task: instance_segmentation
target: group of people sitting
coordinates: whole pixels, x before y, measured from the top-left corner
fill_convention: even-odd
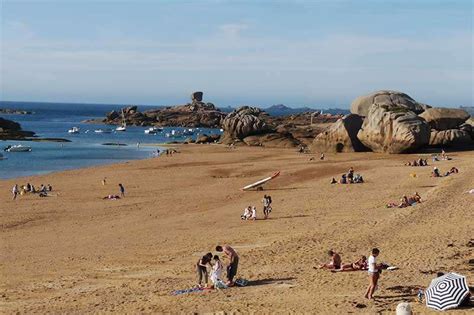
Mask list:
[[[401,199],[399,204],[395,203],[391,203],[387,204],[386,208],[403,208],[415,205],[416,204],[421,202],[421,196],[417,193],[419,192],[415,192],[415,194],[409,197],[408,197],[405,195],[403,195]]]
[[[333,177],[331,181],[331,184],[338,184],[336,183],[342,184],[346,184],[363,183],[364,181],[363,177],[359,174],[355,174],[354,171],[353,167],[350,167],[350,168],[347,174],[342,174],[340,179],[339,182]]]
[[[431,177],[442,177],[442,176],[438,168],[436,167],[434,167],[432,173],[431,172]],[[456,174],[460,172],[459,171],[456,167],[452,167],[448,172],[446,172],[444,176],[448,176],[452,174]]]
[[[367,270],[368,268],[368,264],[367,257],[363,255],[357,260],[351,263],[346,264],[342,264],[342,260],[340,255],[332,250],[330,250],[327,252],[330,258],[329,263],[322,264],[318,267],[321,269],[326,269],[330,270],[334,272],[350,271]]]
[[[405,166],[428,166],[428,164],[427,159],[425,159],[419,158],[417,161],[416,158],[413,162],[409,161],[406,164],[405,162]]]
[[[41,184],[39,188],[38,188],[33,185],[29,183],[25,184],[27,185],[21,185],[19,188],[18,185],[14,185],[13,190],[12,188],[13,199],[15,199],[17,195],[24,195],[28,193],[31,193],[38,194],[39,197],[44,197],[48,196],[48,192],[51,192],[53,189],[51,185],[49,184],[47,185]]]
[[[244,209],[243,215],[242,213],[241,218],[243,220],[256,220],[257,218],[257,208],[254,206],[249,206]],[[263,206],[263,211],[264,219],[267,219],[272,210],[271,206],[272,202],[271,196],[265,194],[262,200]]]

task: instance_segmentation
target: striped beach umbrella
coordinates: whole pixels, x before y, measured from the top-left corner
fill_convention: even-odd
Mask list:
[[[464,276],[454,273],[450,273],[434,279],[433,279],[430,285],[426,290],[425,294],[427,307],[429,307],[438,310],[445,310],[455,308],[459,306],[469,293],[469,289],[466,278]]]

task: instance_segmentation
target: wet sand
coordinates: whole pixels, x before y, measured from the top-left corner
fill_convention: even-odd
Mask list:
[[[240,147],[234,150],[215,145],[182,145],[174,156],[82,169],[26,178],[0,181],[0,210],[1,256],[0,313],[135,313],[176,312],[277,313],[300,312],[331,314],[393,312],[400,301],[414,301],[418,287],[426,287],[437,271],[455,271],[467,276],[472,286],[474,279],[474,272],[467,262],[474,256],[467,244],[473,236],[474,196],[464,192],[474,187],[474,152],[452,152],[453,161],[434,162],[443,173],[455,165],[461,173],[443,178],[430,178],[433,162],[427,167],[406,167],[403,163],[420,155],[385,155],[370,153],[344,154],[326,154],[326,161],[318,161],[319,155],[297,154],[295,150]],[[248,287],[173,296],[169,292],[195,286],[194,266],[200,256],[222,243],[233,245],[241,257],[238,276],[249,280]],[[344,263],[355,261],[361,255],[368,255],[373,246],[381,249],[379,260],[398,266],[400,270],[383,272],[374,301],[363,299],[368,280],[366,272],[333,273],[314,268],[327,260],[326,251],[331,248],[341,254]],[[35,185],[50,184],[54,187],[53,196],[45,198],[27,194],[12,202],[10,193],[13,183],[24,184],[28,181]],[[263,193],[272,195],[273,209],[270,219],[247,222],[239,220],[245,206],[256,205],[261,219]],[[417,191],[425,201],[418,205],[402,209],[387,209],[384,204]],[[330,185],[331,177],[338,178],[352,166],[365,177],[366,184]],[[264,192],[244,192],[239,189],[278,170],[282,171],[280,177],[269,183]],[[124,183],[127,197],[120,200],[102,200],[105,195],[118,193],[118,183]],[[414,311],[428,313],[424,305],[413,302]],[[102,177],[108,177],[106,186],[101,183]]]

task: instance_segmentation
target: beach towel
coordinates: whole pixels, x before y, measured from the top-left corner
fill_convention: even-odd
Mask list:
[[[196,287],[194,288],[180,290],[176,290],[172,292],[171,291],[171,295],[180,295],[190,293],[202,291],[205,289]]]
[[[227,289],[228,287],[222,280],[218,279],[214,284],[214,287],[219,290],[222,289]]]

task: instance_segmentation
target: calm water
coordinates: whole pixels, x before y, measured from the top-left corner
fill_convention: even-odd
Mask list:
[[[3,179],[26,176],[64,170],[152,157],[153,153],[157,147],[147,147],[142,144],[159,143],[184,140],[185,137],[169,139],[164,135],[172,130],[180,130],[184,128],[166,128],[163,132],[156,135],[148,135],[144,134],[145,127],[138,127],[128,126],[126,132],[114,132],[110,134],[100,133],[95,133],[94,129],[115,129],[115,126],[84,124],[80,121],[92,118],[103,118],[109,111],[120,109],[124,105],[106,105],[76,104],[0,102],[0,108],[9,108],[29,110],[35,113],[31,115],[1,115],[2,117],[19,122],[24,130],[34,131],[40,137],[51,137],[68,139],[73,142],[66,143],[19,141],[0,141],[1,152],[6,159],[0,161],[0,178]],[[11,153],[2,151],[5,146],[19,144],[31,146],[33,152],[19,153]],[[219,130],[201,128],[193,137],[200,133],[212,134],[219,133]],[[74,126],[79,127],[81,131],[79,134],[70,134],[66,131]],[[109,142],[127,144],[127,146],[105,146],[101,144]],[[139,106],[139,110],[150,109],[154,107]],[[137,143],[141,143],[140,147],[137,147]]]

